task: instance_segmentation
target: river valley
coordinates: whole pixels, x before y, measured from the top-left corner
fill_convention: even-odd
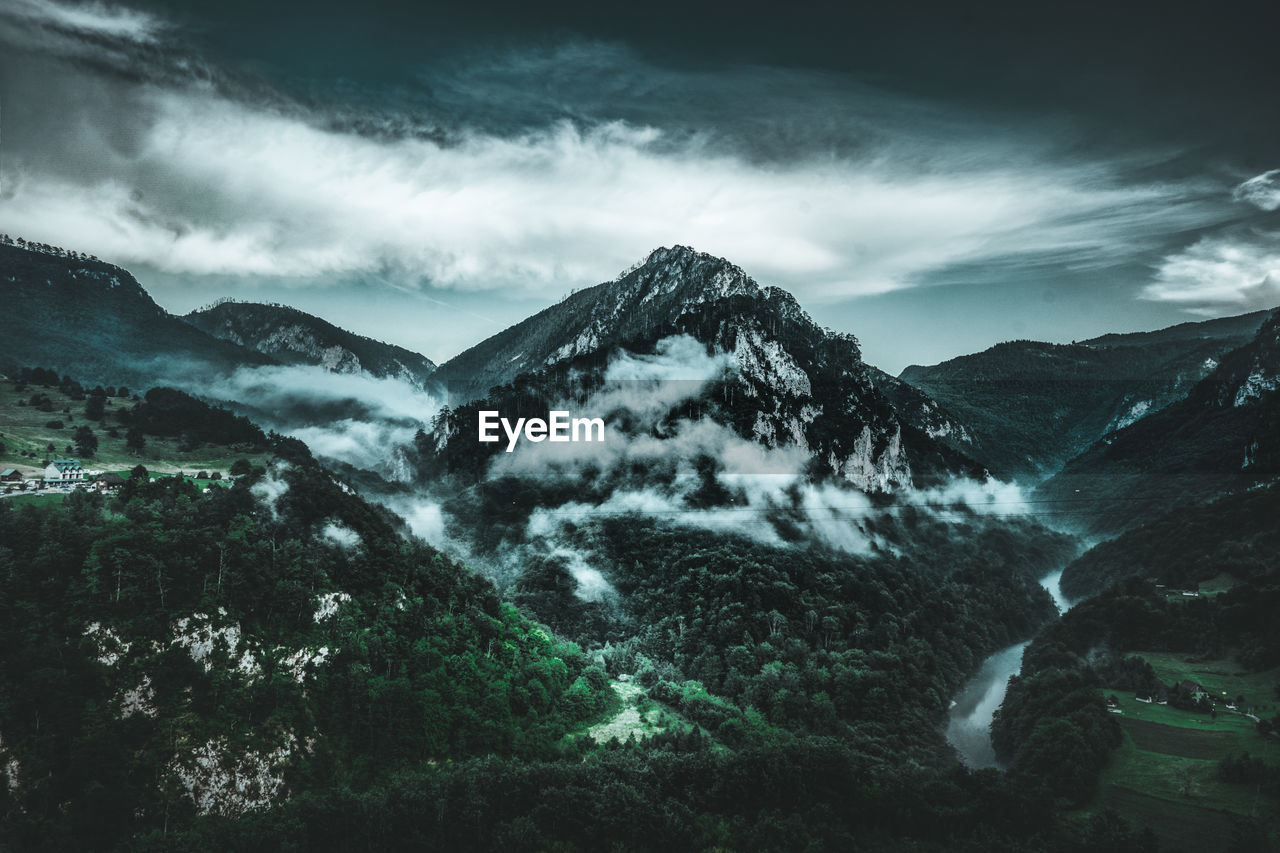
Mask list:
[[[1020,671],[1024,652],[1029,640],[995,652],[986,659],[979,670],[964,686],[954,699],[949,714],[946,737],[966,765],[975,769],[999,767],[991,741],[990,728],[994,713],[1004,700],[1010,678]],[[1063,597],[1060,587],[1061,569],[1041,578],[1040,583],[1050,593],[1061,614],[1070,608],[1070,603]]]

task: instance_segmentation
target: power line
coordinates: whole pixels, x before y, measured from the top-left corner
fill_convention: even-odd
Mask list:
[[[554,514],[588,514],[599,511],[609,514],[639,513],[649,515],[679,513],[701,514],[711,512],[796,512],[848,510],[866,512],[911,507],[922,507],[940,509],[967,510],[979,513],[984,507],[1036,504],[1090,504],[1103,501],[1114,503],[1131,503],[1166,500],[1160,496],[1149,497],[1079,498],[1049,498],[985,502],[976,504],[958,500],[953,502],[935,501],[925,501],[860,504],[824,504],[817,507],[777,505],[761,506],[716,506],[703,509],[689,508],[648,509],[640,507],[603,510],[601,506],[580,510],[559,508],[539,511],[545,515]],[[1045,512],[1074,511],[1069,508],[1062,510],[1045,510]],[[1089,506],[1078,508],[1085,511],[1093,511]],[[1009,515],[1039,513],[1020,513],[1010,512]]]
[[[826,512],[831,520],[860,521],[876,513],[882,515],[899,508],[924,508],[942,511],[968,512],[975,516],[992,515],[1003,518],[1081,518],[1112,513],[1116,504],[1133,504],[1165,500],[1164,497],[1143,497],[1035,499],[1024,501],[995,501],[975,506],[963,503],[945,504],[934,502],[900,502],[879,505],[769,506],[750,507],[738,506],[700,508],[588,507],[577,509],[534,509],[541,516],[578,518],[583,520],[635,516],[675,519],[684,518],[697,519],[701,522],[732,524],[770,524],[783,523],[797,516],[819,520]],[[982,508],[1000,505],[1016,506],[1026,504],[1068,504],[1064,506],[1038,508],[1000,513],[983,513]],[[751,515],[772,514],[770,518],[722,517],[727,514]],[[1094,506],[1104,502],[1110,505]]]

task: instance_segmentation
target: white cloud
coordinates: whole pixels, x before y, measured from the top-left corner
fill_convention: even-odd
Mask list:
[[[263,503],[269,510],[274,518],[277,513],[276,506],[278,501],[289,489],[288,483],[280,475],[289,468],[288,463],[277,463],[269,470],[268,474],[253,485],[250,492]]]
[[[575,581],[574,595],[585,601],[597,602],[616,595],[616,591],[599,569],[589,564],[586,558],[576,550],[565,548],[557,548],[550,556],[565,559],[566,567]]]
[[[1,229],[176,275],[253,277],[304,284],[370,275],[408,287],[423,282],[465,290],[513,290],[541,298],[602,280],[657,246],[683,243],[734,260],[764,282],[781,284],[809,302],[901,289],[950,264],[1023,254],[1064,253],[1078,264],[1132,250],[1140,236],[1200,215],[1183,205],[1187,187],[1162,184],[1123,187],[1106,164],[1057,165],[1028,162],[994,152],[935,143],[935,163],[920,164],[919,141],[883,141],[881,150],[855,158],[803,155],[788,163],[758,162],[719,146],[708,135],[680,135],[619,121],[581,125],[565,122],[510,137],[464,130],[448,146],[420,138],[376,138],[328,128],[322,116],[301,116],[229,100],[208,89],[139,88],[133,94],[141,104],[127,157],[88,137],[78,150],[102,163],[71,178],[44,159],[13,151],[6,155]]]
[[[358,532],[337,521],[331,521],[325,525],[321,532],[321,536],[343,549],[353,549],[363,542]]]
[[[67,3],[54,0],[6,0],[5,8],[0,12],[0,16],[41,29],[59,30],[81,35],[102,37],[140,44],[153,44],[168,28],[160,19],[147,13],[120,5],[100,2]]]
[[[629,429],[608,431],[604,443],[520,444],[514,452],[496,454],[489,465],[488,478],[514,477],[571,483],[607,497],[595,503],[574,501],[549,509],[534,509],[527,525],[528,537],[540,547],[560,547],[570,538],[566,532],[595,518],[635,514],[693,528],[736,533],[769,544],[784,544],[773,521],[781,520],[805,541],[820,542],[849,553],[868,554],[874,545],[887,546],[867,523],[878,512],[897,512],[900,506],[918,507],[945,521],[961,523],[967,511],[983,515],[1016,516],[1030,511],[1019,486],[1011,483],[957,479],[929,490],[901,489],[891,506],[877,509],[867,495],[845,482],[812,483],[807,473],[809,452],[796,446],[769,448],[738,435],[732,428],[705,417],[695,420],[684,418],[660,427],[682,396],[668,394],[664,405],[654,406],[651,398],[663,394],[633,393],[632,387],[649,387],[644,377],[676,377],[662,382],[691,397],[725,365],[720,357],[707,355],[703,346],[685,335],[659,341],[655,355],[615,354],[605,372],[610,382],[584,406],[587,412],[613,411],[611,421],[628,420]],[[730,501],[708,506],[691,500],[705,485],[705,472],[699,469],[698,460],[714,460],[715,479],[731,495]]]
[[[912,492],[910,502],[933,507],[951,507],[962,506],[968,510],[981,515],[1010,516],[1026,515],[1032,511],[1021,488],[1015,483],[1007,483],[991,478],[984,481],[956,478],[941,486]]]
[[[1267,308],[1280,304],[1280,234],[1262,233],[1243,238],[1223,237],[1204,237],[1186,249],[1165,259],[1158,269],[1155,281],[1144,288],[1143,296],[1148,299],[1186,304],[1190,310],[1210,312],[1227,306],[1243,310]]]
[[[299,366],[242,367],[226,377],[193,385],[179,375],[170,381],[196,394],[231,401],[249,409],[258,424],[301,439],[316,454],[376,472],[392,480],[406,480],[412,477],[404,447],[410,444],[417,430],[430,422],[441,406],[438,399],[397,378],[375,378],[365,374],[337,374],[318,366]]]
[[[405,519],[413,534],[436,547],[443,547],[451,543],[446,536],[444,515],[440,504],[426,496],[415,495],[410,497],[396,496],[384,499],[389,508]]]
[[[689,335],[682,334],[668,337],[656,342],[654,354],[643,354],[622,350],[611,359],[605,373],[605,379],[611,383],[628,381],[651,382],[688,382],[703,383],[716,377],[732,363],[732,359],[725,353],[707,354],[705,345]]]
[[[1265,211],[1274,211],[1280,208],[1280,169],[1274,169],[1258,175],[1243,182],[1236,187],[1232,195],[1235,200],[1249,203]]]

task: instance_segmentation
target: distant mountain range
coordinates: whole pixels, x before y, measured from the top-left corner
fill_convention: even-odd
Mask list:
[[[980,353],[963,356],[930,367],[910,365],[898,377],[943,404],[971,429],[975,454],[1001,473],[1033,481],[1051,474],[1103,436],[1135,422],[1184,397],[1196,383],[1213,372],[1226,353],[1249,342],[1268,315],[1265,311],[1235,317],[1180,325],[1153,332],[1109,335],[1070,345],[1025,341],[1004,342]]]
[[[436,368],[435,364],[421,354],[344,330],[318,317],[290,307],[279,305],[228,301],[184,315],[184,320],[212,336],[267,355],[282,363],[319,365],[337,373],[366,373],[375,377],[403,379],[420,388],[424,388]]]
[[[178,318],[162,310],[126,270],[84,256],[0,245],[0,282],[13,322],[0,344],[0,361],[8,365],[49,366],[91,381],[98,376],[140,384],[269,364],[315,364],[333,371],[401,379],[419,388],[447,389],[454,411],[535,387],[549,395],[570,371],[602,370],[616,352],[650,353],[662,339],[685,335],[734,366],[732,383],[711,384],[719,399],[704,398],[707,413],[767,448],[795,447],[810,455],[817,475],[831,475],[873,491],[955,474],[1050,481],[1042,488],[1047,500],[1094,492],[1101,477],[1112,498],[1165,505],[1152,494],[1155,471],[1180,490],[1202,495],[1265,476],[1274,466],[1276,346],[1275,318],[1266,311],[1141,333],[1111,334],[1069,345],[1016,340],[929,367],[912,365],[895,378],[863,362],[856,338],[819,328],[787,291],[759,285],[734,264],[685,247],[660,248],[614,280],[578,292],[439,365],[414,352],[349,332],[319,318],[285,306],[228,302]],[[1119,529],[1133,513],[1118,512],[1099,529]]]
[[[1151,346],[1161,344],[1180,342],[1193,342],[1220,339],[1235,345],[1251,340],[1271,312],[1266,309],[1245,314],[1201,321],[1191,321],[1148,332],[1110,333],[1080,342],[1085,345],[1096,347]]]
[[[0,341],[0,364],[10,367],[43,365],[91,382],[125,380],[138,385],[214,376],[242,367],[282,364],[314,364],[336,372],[402,379],[424,389],[436,366],[418,353],[346,331],[322,319],[285,306],[228,302],[178,318],[162,309],[126,269],[68,252],[30,249],[0,244],[0,288],[11,323]]]
[[[1174,507],[1208,500],[1228,490],[1240,489],[1275,480],[1280,474],[1280,310],[1270,313],[1251,341],[1223,356],[1221,362],[1181,398],[1094,443],[1037,490],[1043,499],[1064,501],[1088,499],[1093,508],[1091,527],[1104,532],[1123,529]]]

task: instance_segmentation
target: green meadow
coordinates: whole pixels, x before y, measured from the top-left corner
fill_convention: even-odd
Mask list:
[[[1114,751],[1099,780],[1098,791],[1086,813],[1110,808],[1136,824],[1149,826],[1165,849],[1223,849],[1236,816],[1264,819],[1276,817],[1275,806],[1251,785],[1230,784],[1217,779],[1218,764],[1223,758],[1247,752],[1272,764],[1280,764],[1280,740],[1258,734],[1254,722],[1242,713],[1225,709],[1225,704],[1244,694],[1244,708],[1264,717],[1276,713],[1275,687],[1280,681],[1280,668],[1254,673],[1246,672],[1231,660],[1192,660],[1180,655],[1158,652],[1137,653],[1151,664],[1161,681],[1167,684],[1184,680],[1195,681],[1217,698],[1216,715],[1183,710],[1155,703],[1139,702],[1133,692],[1104,687],[1102,694],[1118,698],[1119,721],[1123,730],[1123,744]]]

